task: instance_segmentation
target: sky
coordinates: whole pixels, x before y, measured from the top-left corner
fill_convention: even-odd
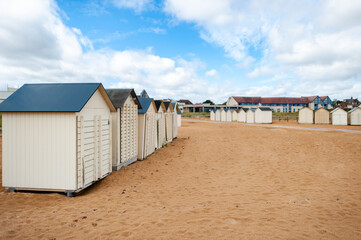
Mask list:
[[[343,99],[351,96],[361,98],[361,1],[353,0],[251,0],[166,0],[162,1],[144,0],[90,0],[86,1],[52,0],[0,0],[0,91],[8,87],[19,87],[25,83],[88,82],[101,82],[107,88],[134,88],[138,95],[143,88],[154,98],[188,99],[195,103],[209,99],[217,103],[223,103],[231,96],[260,96],[264,97],[283,96],[295,97],[315,95],[327,95],[334,99]]]

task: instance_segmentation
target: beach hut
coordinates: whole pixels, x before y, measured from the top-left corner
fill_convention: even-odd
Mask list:
[[[272,109],[271,109],[267,107],[260,107],[255,110],[255,123],[270,124],[272,123]]]
[[[226,121],[226,109],[222,108],[224,109],[221,109],[220,114],[220,121]]]
[[[155,102],[157,113],[157,147],[158,149],[162,147],[163,147],[164,144],[166,144],[166,133],[165,116],[166,108],[162,100],[155,100]]]
[[[305,107],[299,110],[299,118],[298,120],[299,124],[313,124],[314,115],[313,110],[307,107]]]
[[[332,111],[331,110],[332,120],[332,125],[347,125],[347,112],[344,110],[340,108],[337,108]]]
[[[330,115],[329,111],[325,110],[327,109],[321,108],[317,110],[315,110],[315,124],[328,124],[330,123],[329,119],[330,121]]]
[[[211,121],[215,121],[216,109],[212,109],[210,112],[210,119]]]
[[[238,117],[238,110],[236,109],[234,109],[231,111],[232,115],[232,119],[230,120],[234,121],[237,121]]]
[[[19,190],[30,190],[66,192],[70,197],[74,193],[82,190],[111,173],[112,169],[112,148],[111,113],[116,111],[101,83],[69,83],[65,84],[25,84],[8,98],[0,104],[0,111],[2,115],[3,155],[2,162],[2,185],[12,191]]]
[[[215,112],[215,121],[221,121],[221,110],[219,109],[218,108]]]
[[[165,117],[166,135],[166,140],[167,142],[171,142],[173,138],[173,114],[172,114],[174,110],[173,109],[172,104],[169,102],[164,102],[165,108],[166,108]]]
[[[154,152],[157,146],[157,109],[153,98],[139,97],[139,101],[142,108],[138,110],[138,160],[142,160]]]
[[[349,111],[350,125],[361,125],[361,109],[360,107],[357,107],[353,108],[353,109]]]
[[[240,110],[239,108],[238,117],[237,121],[242,122],[246,122],[246,113],[248,110],[248,108],[241,108]]]
[[[178,107],[177,102],[171,102],[172,108],[173,108],[172,117],[173,122],[172,127],[173,128],[172,133],[172,139],[177,138],[178,134],[178,124],[177,115],[177,111],[179,111]]]
[[[177,111],[177,126],[180,127],[181,127],[181,113],[182,115],[181,109],[180,111],[177,105],[178,110]]]
[[[232,113],[231,109],[227,109],[225,110],[226,114],[226,120],[227,122],[231,122],[232,120]]]
[[[112,143],[113,149],[113,170],[119,170],[121,167],[129,165],[137,160],[138,152],[138,109],[141,109],[141,107],[137,97],[133,89],[106,89],[107,92],[111,100],[117,111],[114,113],[112,113],[112,119],[113,129],[112,127],[113,139]]]
[[[257,109],[253,108],[251,108],[247,110],[246,115],[246,123],[255,123],[255,110]]]

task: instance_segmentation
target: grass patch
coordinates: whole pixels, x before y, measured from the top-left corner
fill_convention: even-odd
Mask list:
[[[188,113],[184,113],[183,112],[182,117],[186,117],[201,118],[208,118],[210,117],[210,113],[208,112],[186,112]]]
[[[298,118],[298,114],[300,113],[296,112],[274,112],[272,113],[272,117],[273,119],[286,120],[297,120]]]

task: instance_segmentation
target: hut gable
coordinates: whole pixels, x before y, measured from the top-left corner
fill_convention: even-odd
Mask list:
[[[115,111],[114,107],[106,93],[101,83],[62,83],[60,84],[25,84],[2,103],[0,105],[1,112],[80,112],[89,100],[98,89],[100,94],[101,95],[111,111]]]
[[[157,108],[153,99],[154,98],[147,98],[139,97],[138,99],[142,108],[138,110],[138,114],[142,114],[150,112],[155,113],[157,112]]]
[[[115,108],[121,108],[127,103],[127,99],[129,102],[129,98],[132,98],[133,102],[138,105],[138,109],[141,109],[141,106],[139,102],[138,98],[135,93],[134,89],[106,89],[106,91],[113,104]]]

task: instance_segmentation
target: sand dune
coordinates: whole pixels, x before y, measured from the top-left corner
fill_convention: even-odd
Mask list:
[[[5,239],[18,238],[66,239],[71,238],[86,239],[125,239],[326,239],[361,239],[361,135],[338,132],[305,131],[285,129],[191,122],[184,122],[179,130],[179,138],[153,154],[145,160],[121,169],[74,198],[68,198],[64,195],[56,193],[10,193],[6,190],[0,190],[0,238]]]

